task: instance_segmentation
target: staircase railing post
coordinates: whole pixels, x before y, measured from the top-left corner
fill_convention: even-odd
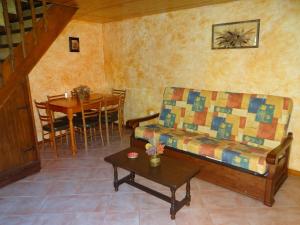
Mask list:
[[[30,7],[31,9],[32,25],[32,29],[34,41],[35,44],[37,44],[37,40],[36,25],[36,15],[35,8],[33,0],[29,0]]]
[[[21,0],[15,0],[17,15],[19,20],[19,24],[21,37],[21,41],[23,53],[24,59],[26,56],[26,51],[24,37],[25,33],[24,26],[23,13],[21,4]]]
[[[48,27],[47,11],[47,5],[46,0],[42,0],[43,8],[43,12],[44,26],[45,31],[47,31]]]
[[[14,57],[13,46],[12,36],[11,29],[11,25],[9,19],[9,15],[8,11],[7,0],[1,0],[2,4],[3,12],[4,21],[5,25],[5,29],[6,33],[7,41],[9,47],[9,51],[10,55],[9,54],[10,60],[10,62],[12,71],[14,71],[15,67]]]

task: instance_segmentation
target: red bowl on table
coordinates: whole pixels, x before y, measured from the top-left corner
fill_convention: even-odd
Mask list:
[[[133,159],[137,158],[138,157],[138,153],[136,152],[130,152],[127,154],[128,158]]]

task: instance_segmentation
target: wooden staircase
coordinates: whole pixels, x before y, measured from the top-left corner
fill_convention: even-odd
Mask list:
[[[44,0],[40,1],[28,0],[1,0],[0,13],[0,187],[37,171],[40,169],[40,165],[33,114],[28,76],[30,72],[73,16],[77,9],[72,7],[68,7],[54,4],[49,4]]]

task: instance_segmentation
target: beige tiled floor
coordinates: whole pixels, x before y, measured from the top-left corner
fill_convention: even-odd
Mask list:
[[[59,159],[55,159],[52,152],[48,149],[42,153],[42,171],[37,174],[0,189],[0,225],[90,225],[107,224],[134,225],[138,224],[145,225],[176,225],[279,225],[300,225],[300,177],[289,177],[276,196],[276,202],[272,208],[264,206],[261,202],[196,179],[191,180],[192,200],[190,207],[185,207],[178,212],[174,221],[169,218],[169,204],[125,184],[120,186],[119,192],[114,192],[112,182],[113,175],[112,166],[103,161],[104,157],[129,146],[129,132],[121,142],[118,137],[113,138],[111,145],[103,147],[97,141],[92,145],[87,154],[83,149],[83,145],[79,142],[79,152],[76,158],[71,157],[66,144],[58,145],[62,154]],[[168,189],[137,176],[138,181],[169,195]],[[179,198],[184,195],[184,187],[176,192]],[[123,175],[127,172],[120,170],[118,174]]]

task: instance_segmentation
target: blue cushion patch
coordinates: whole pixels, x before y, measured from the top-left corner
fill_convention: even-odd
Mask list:
[[[253,113],[257,113],[258,110],[262,104],[265,104],[266,100],[267,99],[261,98],[251,98],[248,109],[248,112]]]
[[[218,130],[220,125],[224,122],[225,122],[225,118],[221,117],[214,117],[212,121],[211,128],[212,130],[216,130],[216,131]]]

